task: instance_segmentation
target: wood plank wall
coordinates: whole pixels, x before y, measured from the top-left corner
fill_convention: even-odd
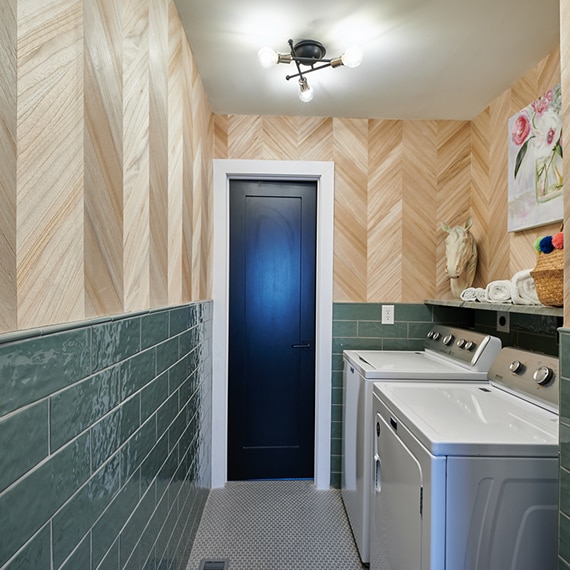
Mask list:
[[[5,0],[0,11],[0,43],[4,55],[0,63],[0,332],[37,327],[208,298],[210,284],[211,204],[209,200],[213,146],[213,117],[173,0]]]
[[[537,236],[558,229],[558,224],[511,234],[507,233],[508,118],[560,81],[560,54],[557,48],[471,121],[427,121],[216,115],[214,131],[214,158],[304,160],[335,160],[334,300],[339,301],[366,302],[419,302],[429,297],[452,298],[445,270],[445,234],[440,227],[441,220],[453,225],[464,223],[470,215],[474,218],[473,232],[479,245],[480,259],[475,285],[482,286],[493,280],[512,277],[517,270],[534,267],[535,255],[532,245]]]

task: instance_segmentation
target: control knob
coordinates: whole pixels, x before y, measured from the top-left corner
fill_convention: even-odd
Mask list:
[[[544,385],[548,383],[553,377],[554,373],[552,369],[546,366],[541,366],[534,372],[533,376],[533,380],[539,385]]]
[[[454,339],[454,336],[451,334],[449,334],[445,336],[442,341],[444,345],[448,346],[451,345]]]
[[[440,333],[436,331],[437,332],[433,332],[432,339],[436,341],[438,341],[441,335]]]
[[[434,331],[430,330],[427,334],[427,338],[430,339],[433,337],[434,333]]]
[[[472,341],[466,341],[464,348],[465,350],[470,351],[474,349],[475,345],[476,344]]]
[[[522,373],[524,368],[523,364],[518,360],[515,360],[510,363],[509,368],[510,371],[516,374]]]
[[[456,345],[458,348],[463,349],[465,348],[466,340],[462,338],[461,338],[457,340]]]

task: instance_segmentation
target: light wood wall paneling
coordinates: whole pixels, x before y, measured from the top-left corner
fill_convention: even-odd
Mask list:
[[[297,133],[297,154],[298,160],[333,161],[333,118],[311,117],[299,117],[296,123]]]
[[[235,159],[249,159],[253,160],[262,158],[263,118],[258,116],[230,115],[228,119],[228,153],[230,158]]]
[[[193,73],[193,61],[188,44],[183,41],[182,50],[183,74],[183,91],[182,95],[183,103],[183,162],[182,215],[182,297],[184,301],[190,301],[193,297],[194,282],[199,282],[199,268],[195,273],[193,265],[195,253],[194,248],[194,230],[199,221],[194,219],[194,208],[200,209],[200,200],[195,194],[195,183],[194,178],[195,172],[199,182],[201,163],[199,152],[194,147],[194,132],[195,128],[192,108],[195,104],[192,85]]]
[[[464,225],[471,213],[471,130],[469,122],[453,121],[437,121],[437,209],[435,216],[437,236],[436,243],[436,287],[435,296],[443,298],[448,298],[452,297],[449,278],[446,271],[446,261],[445,240],[448,234],[441,228],[440,223],[445,222],[451,226]],[[479,238],[481,234],[479,221],[475,218],[473,228],[474,237]]]
[[[83,318],[85,314],[84,286],[83,129],[83,0],[20,0],[17,6],[17,107],[17,256],[18,328],[36,327],[48,323],[72,321]]]
[[[123,74],[122,63],[122,12],[120,3],[106,0],[84,0],[85,108],[85,163],[84,187],[85,201],[85,310],[87,317],[117,313],[123,311],[123,223],[122,116],[123,112],[122,85]]]
[[[402,170],[403,144],[403,121],[393,120],[369,120],[369,147],[368,158],[369,162],[368,187],[368,231],[367,240],[368,274],[368,302],[400,301],[402,292],[402,249],[401,245],[403,236],[402,220],[403,208],[403,174]]]
[[[128,312],[148,308],[150,301],[150,260],[149,256],[150,242],[149,213],[149,26],[149,13],[148,0],[124,0],[123,43],[124,48],[123,57],[123,185],[124,253],[123,257],[124,275],[124,310]]]
[[[475,225],[472,229],[478,248],[478,265],[474,283],[475,287],[485,287],[489,280],[489,235],[491,231],[489,224],[489,126],[490,115],[489,109],[486,109],[471,122],[471,210]]]
[[[168,301],[168,128],[168,63],[169,59],[168,36],[168,0],[149,0],[149,194],[150,232],[149,255],[150,281],[150,307],[159,307],[167,305]]]
[[[217,159],[227,159],[229,155],[228,152],[228,115],[218,115],[217,113],[214,117],[214,141],[213,156]]]
[[[570,3],[566,2],[560,2],[560,22],[561,30],[566,32],[561,34],[560,53],[562,102],[563,124],[563,128],[565,132],[570,132],[570,31]],[[570,257],[569,248],[565,246],[565,268],[564,313],[564,326],[569,326],[570,320]],[[570,228],[570,203],[568,187],[566,184],[565,193],[565,228]],[[563,159],[563,168],[565,173],[570,173],[570,153],[566,152]]]
[[[183,33],[180,19],[173,0],[169,0],[169,63],[168,70],[169,80],[168,87],[169,163],[168,186],[168,295],[170,304],[181,303],[183,298],[182,289],[183,276],[182,255],[183,170],[183,98],[184,80],[182,52]]]
[[[2,174],[0,180],[0,332],[17,329],[16,243],[17,158],[16,154],[17,114],[16,100],[17,80],[16,40],[17,36],[16,5],[18,0],[5,0],[0,7],[0,46],[3,54],[0,58],[0,170]]]
[[[333,138],[334,142],[333,157],[335,165],[335,202],[334,225],[334,299],[339,300],[367,301],[367,239],[368,223],[367,219],[368,155],[368,121],[364,119],[346,119],[334,118],[333,123]]]
[[[402,195],[403,199],[402,220],[402,283],[401,302],[420,302],[427,297],[433,297],[435,293],[436,279],[436,225],[437,212],[438,152],[456,157],[460,155],[457,149],[451,150],[452,143],[443,144],[438,148],[437,140],[438,124],[434,121],[405,121],[403,131],[403,176]],[[458,162],[450,158],[451,163]]]
[[[213,232],[213,198],[212,193],[213,171],[211,167],[213,155],[213,118],[205,91],[199,74],[196,65],[191,65],[191,70],[192,118],[192,143],[194,151],[193,162],[194,166],[193,183],[192,271],[192,300],[211,298],[211,264]]]
[[[489,280],[507,279],[511,277],[510,256],[510,248],[508,244],[507,219],[508,183],[506,173],[508,142],[508,119],[511,115],[510,94],[507,90],[490,105],[489,176],[489,227],[493,230],[489,235],[488,245],[489,259]]]

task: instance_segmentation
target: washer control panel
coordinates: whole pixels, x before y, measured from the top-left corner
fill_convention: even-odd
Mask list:
[[[510,347],[505,347],[500,352],[489,370],[489,378],[492,383],[519,396],[536,402],[546,408],[558,411],[559,403],[559,361],[557,357]]]
[[[455,361],[473,369],[486,372],[501,349],[501,342],[498,338],[475,331],[440,325],[433,325],[427,333],[424,345],[425,349],[434,353],[451,358]]]

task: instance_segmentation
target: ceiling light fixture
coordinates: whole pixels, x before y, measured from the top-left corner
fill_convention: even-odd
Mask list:
[[[269,47],[261,48],[258,53],[258,61],[262,67],[268,68],[278,63],[296,63],[297,73],[285,76],[287,80],[298,77],[299,89],[299,97],[304,103],[313,100],[313,90],[308,83],[305,74],[329,67],[335,68],[341,66],[353,68],[359,66],[362,60],[362,50],[358,47],[349,47],[342,56],[325,60],[326,50],[322,43],[312,40],[302,40],[294,44],[291,38],[288,42],[290,49],[290,53],[284,54],[278,53]]]

